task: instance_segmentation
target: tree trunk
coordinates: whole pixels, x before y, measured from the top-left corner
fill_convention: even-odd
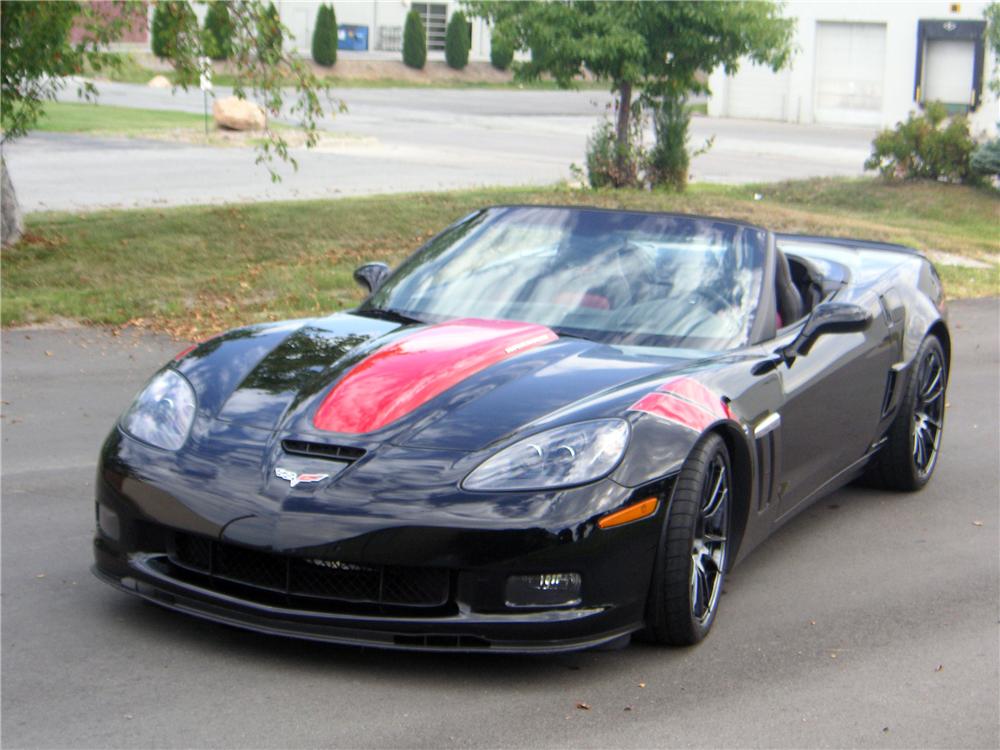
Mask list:
[[[632,84],[628,82],[623,82],[618,86],[619,102],[616,126],[616,177],[615,181],[616,187],[626,186],[632,182],[630,174],[632,170],[630,155],[630,135],[629,131],[630,125]]]
[[[20,238],[23,232],[23,221],[21,208],[19,204],[11,181],[8,172],[5,160],[0,154],[0,196],[0,235],[0,240],[4,247],[15,244]]]

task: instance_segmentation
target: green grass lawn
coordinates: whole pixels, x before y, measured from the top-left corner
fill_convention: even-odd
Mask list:
[[[46,132],[81,133],[100,135],[115,134],[135,136],[179,129],[204,130],[204,116],[185,112],[121,107],[101,104],[45,102],[44,113],[34,130]],[[209,128],[214,127],[209,114]]]
[[[496,189],[313,201],[85,213],[45,213],[29,215],[25,240],[2,254],[2,318],[5,326],[64,318],[99,324],[121,325],[130,322],[192,338],[247,322],[327,313],[355,304],[362,296],[352,279],[353,268],[368,260],[399,261],[444,226],[481,206],[498,203],[573,204],[700,213],[748,220],[777,230],[900,242],[925,250],[937,250],[993,262],[1000,258],[999,201],[996,192],[934,183],[887,184],[874,180],[821,179],[772,185],[723,186],[694,185],[684,194],[630,191],[600,192],[559,189]],[[940,265],[949,297],[1000,295],[997,265],[984,270]]]
[[[208,117],[208,134],[206,135],[204,115],[178,111],[135,108],[83,103],[61,102],[45,102],[44,114],[33,129],[37,132],[75,133],[99,136],[113,136],[155,139],[224,147],[256,145],[265,137],[260,133],[219,130],[210,115]],[[283,131],[291,145],[298,145],[305,139],[297,130],[281,123],[272,123],[270,127],[275,131]],[[345,134],[323,133],[324,139],[343,138]]]

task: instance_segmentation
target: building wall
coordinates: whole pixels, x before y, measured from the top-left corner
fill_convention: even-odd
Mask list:
[[[359,25],[368,27],[369,51],[379,51],[379,27],[396,27],[401,31],[412,5],[411,0],[335,0],[333,4],[338,25]],[[297,49],[308,53],[318,8],[321,3],[317,0],[278,0],[275,4],[285,25],[291,30],[295,37],[294,43]],[[489,48],[490,31],[481,19],[470,19],[472,23],[472,43],[470,53],[470,60],[489,60]],[[447,6],[447,18],[462,8],[457,1],[436,3]]]
[[[792,2],[787,3],[786,14],[797,19],[795,41],[797,49],[790,68],[777,74],[745,64],[735,77],[727,77],[720,68],[708,79],[713,92],[708,105],[709,115],[754,117],[804,123],[820,122],[890,127],[919,107],[914,97],[919,21],[923,19],[944,20],[982,20],[986,2]],[[986,84],[996,72],[997,62],[986,49],[982,103],[969,115],[973,132],[995,134],[1000,113],[996,96]],[[881,78],[880,103],[872,110],[873,89],[876,78]],[[852,63],[861,81],[847,81]],[[851,106],[828,106],[837,101]]]

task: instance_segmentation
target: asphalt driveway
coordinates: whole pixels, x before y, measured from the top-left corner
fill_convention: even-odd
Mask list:
[[[145,605],[98,582],[89,574],[94,462],[103,436],[149,374],[183,345],[162,338],[84,329],[3,331],[2,343],[2,746],[7,747],[706,747],[998,747],[998,698],[998,300],[954,303],[955,354],[943,455],[933,484],[914,496],[848,488],[820,502],[770,540],[731,575],[713,635],[697,648],[670,651],[636,643],[623,651],[526,658],[392,653],[304,643],[246,633]]]

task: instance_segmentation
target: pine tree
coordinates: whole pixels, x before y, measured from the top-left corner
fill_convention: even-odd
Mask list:
[[[214,60],[225,60],[230,57],[233,31],[227,0],[216,0],[209,4],[204,23],[203,43],[206,54]]]
[[[319,5],[312,41],[312,58],[317,64],[328,67],[335,65],[337,54],[337,29],[335,13],[332,5]]]
[[[468,63],[471,41],[468,22],[465,15],[460,11],[453,14],[447,26],[445,45],[445,55],[448,66],[457,70],[463,69]]]
[[[189,27],[191,19],[196,17],[188,1],[164,0],[155,5],[153,18],[151,24],[151,49],[156,56],[162,58],[171,58],[177,50],[178,34],[180,29]]]
[[[273,65],[281,58],[283,50],[283,30],[278,12],[272,1],[263,11],[257,21],[257,42],[259,58],[267,65]]]
[[[407,15],[404,28],[402,56],[404,64],[412,68],[421,69],[425,66],[427,53],[427,41],[426,32],[422,18],[417,11],[411,10]]]
[[[490,56],[491,64],[499,70],[507,70],[511,65],[513,61],[514,51],[514,46],[512,42],[494,29],[491,35],[491,45]]]

